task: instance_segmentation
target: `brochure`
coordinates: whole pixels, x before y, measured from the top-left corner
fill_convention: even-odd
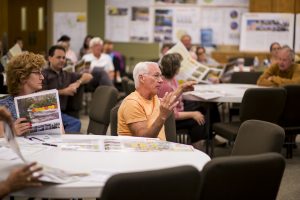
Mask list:
[[[60,108],[58,92],[55,88],[54,90],[49,90],[22,96],[16,97],[14,98],[17,115],[18,118],[26,118],[32,125],[31,131],[25,135],[35,135],[46,134],[50,135],[54,134],[61,134],[63,129]]]
[[[209,79],[213,77],[213,76],[216,77],[220,78],[221,77],[223,73],[223,69],[213,68],[211,68],[207,66],[200,63],[194,59],[192,57],[183,44],[180,41],[170,49],[167,53],[178,53],[182,56],[183,60],[182,59],[180,70],[176,78],[179,83],[181,83],[185,81],[189,81],[191,80],[195,81],[199,83],[210,83]]]

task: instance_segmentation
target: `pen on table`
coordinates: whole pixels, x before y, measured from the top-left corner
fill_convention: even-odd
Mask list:
[[[29,137],[29,140],[33,140],[33,139],[43,142],[45,141],[36,137]]]
[[[57,147],[59,145],[47,143],[42,143],[42,145],[50,146]]]

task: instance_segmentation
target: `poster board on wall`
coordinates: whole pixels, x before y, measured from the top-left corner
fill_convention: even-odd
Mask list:
[[[243,12],[248,12],[248,0],[238,0],[224,1],[220,0],[207,2],[208,1],[201,2],[196,0],[190,1],[179,0],[173,1],[144,0],[138,1],[126,0],[106,0],[105,31],[105,39],[109,39],[115,42],[137,42],[148,43],[152,42],[165,43],[177,43],[180,37],[184,34],[189,34],[192,38],[192,43],[196,44],[199,43],[207,42],[211,45],[238,45],[240,38],[241,16]],[[232,7],[231,4],[237,4]]]
[[[81,47],[83,43],[85,37],[87,33],[87,24],[86,13],[76,12],[56,12],[54,13],[53,30],[53,44],[56,44],[58,39],[63,35],[68,35],[71,39],[71,46],[70,48],[78,55]]]
[[[269,13],[245,13],[242,18],[242,27],[241,34],[240,51],[249,51],[264,52],[269,51],[270,44],[274,42],[278,42],[283,45],[288,45],[293,48],[294,36],[294,14]]]

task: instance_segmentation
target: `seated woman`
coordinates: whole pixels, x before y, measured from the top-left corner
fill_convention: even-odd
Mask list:
[[[204,127],[205,119],[204,115],[199,111],[185,111],[183,102],[181,97],[178,98],[179,102],[177,106],[174,110],[175,117],[176,121],[176,129],[187,129],[189,134],[191,138],[191,142],[193,143],[206,138]],[[178,74],[182,59],[181,55],[177,53],[167,54],[167,55],[163,56],[160,62],[161,71],[163,76],[163,82],[159,90],[158,95],[159,97],[163,97],[167,91],[168,92],[175,91],[179,85],[175,79],[175,75]]]
[[[0,100],[0,105],[4,106],[9,109],[10,113],[11,113],[14,120],[14,124],[15,130],[17,135],[22,135],[30,130],[31,125],[27,120],[26,118],[17,118],[17,116],[14,101],[14,97],[23,95],[27,95],[38,91],[42,89],[42,81],[44,78],[41,71],[46,62],[42,55],[26,52],[12,58],[8,64],[6,69],[7,79],[7,83],[8,91],[10,95],[5,98]]]
[[[270,46],[270,57],[267,57],[269,58],[264,60],[264,65],[267,65],[265,66],[270,67],[272,65],[276,64],[278,61],[278,53],[281,48],[281,45],[277,42],[273,42]]]

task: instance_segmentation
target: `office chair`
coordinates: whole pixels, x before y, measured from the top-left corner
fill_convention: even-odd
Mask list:
[[[238,131],[237,137],[235,141],[231,155],[249,155],[273,152],[281,153],[282,146],[284,142],[285,134],[284,129],[279,126],[275,124],[269,122],[258,120],[248,120],[243,122],[240,127]]]
[[[262,73],[263,72],[233,72],[232,77],[231,75],[231,80],[230,82],[235,84],[256,84],[256,83],[258,79]],[[230,105],[229,112],[229,121],[232,121],[232,117],[235,115],[239,115],[240,103],[233,103]]]
[[[285,167],[285,161],[282,155],[277,153],[266,153],[262,154],[243,156],[234,156],[214,158],[205,165],[200,174],[201,175],[200,190],[200,196],[199,200],[221,200],[225,199],[236,200],[251,200],[255,199],[274,200],[276,198],[283,174]]]
[[[238,133],[239,128],[241,124],[245,121],[250,119],[254,119],[266,121],[274,123],[278,123],[284,108],[286,96],[286,90],[283,88],[251,88],[247,89],[243,97],[240,109],[240,121],[232,122],[219,122],[213,124],[213,132],[229,140],[229,143],[232,143],[235,139]]]
[[[111,135],[114,136],[118,136],[117,130],[118,118],[118,110],[120,106],[120,104],[117,105],[111,109],[110,114],[110,121]]]
[[[92,133],[93,134],[101,135],[105,135],[109,124],[110,122],[110,112],[117,102],[118,95],[118,91],[115,88],[111,86],[98,86],[93,94],[91,102],[90,101],[89,120],[88,128],[87,130],[88,134]]]
[[[295,138],[300,132],[300,103],[299,105],[300,99],[300,85],[285,85],[284,88],[285,88],[287,92],[287,96],[284,110],[279,124],[284,128],[286,136],[286,140],[285,142],[287,150],[286,151],[286,157],[288,158],[292,158],[293,156],[293,148],[295,144]]]
[[[198,196],[199,187],[200,179],[200,174],[198,170],[194,167],[190,166],[179,166],[181,167],[176,167],[157,170],[149,171],[138,172],[124,173],[115,175],[108,179],[105,185],[100,200],[118,200],[122,199],[139,200],[165,200],[169,199],[174,200],[196,200]]]

